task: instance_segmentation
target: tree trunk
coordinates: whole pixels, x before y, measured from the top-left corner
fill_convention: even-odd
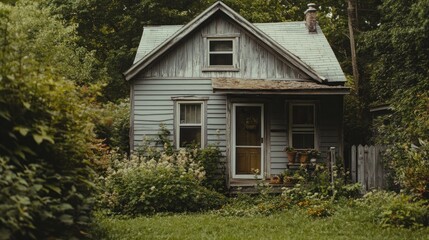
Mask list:
[[[361,95],[359,79],[359,75],[357,61],[355,45],[354,32],[357,20],[356,17],[356,11],[355,7],[356,5],[356,1],[354,0],[348,0],[348,23],[350,39],[351,55],[352,66],[353,72],[353,76],[356,89],[358,96],[360,96]]]

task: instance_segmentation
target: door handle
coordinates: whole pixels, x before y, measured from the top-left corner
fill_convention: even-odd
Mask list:
[[[261,143],[263,143],[264,142],[264,138],[261,138]]]

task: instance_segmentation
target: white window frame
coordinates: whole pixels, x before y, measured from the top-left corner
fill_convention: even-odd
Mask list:
[[[175,144],[177,149],[181,148],[180,145],[180,130],[182,126],[196,127],[197,126],[201,127],[201,137],[200,148],[204,148],[205,146],[205,108],[206,104],[205,101],[201,100],[181,100],[175,102],[175,111],[176,109],[175,116],[175,140],[176,144]],[[183,105],[190,104],[200,104],[201,106],[201,121],[199,124],[195,123],[188,124],[184,124],[180,122],[180,107],[182,103]]]
[[[206,71],[239,71],[239,38],[240,34],[231,33],[233,34],[227,34],[207,35],[203,35],[204,41],[204,66],[202,70],[203,72]],[[232,53],[232,65],[210,65],[210,54],[229,54]],[[210,41],[232,41],[232,51],[212,52],[210,50]]]
[[[293,130],[297,128],[311,128],[313,129],[313,133],[314,139],[313,138],[314,144],[314,149],[318,150],[319,146],[318,147],[317,135],[318,137],[317,124],[317,117],[316,112],[317,104],[313,102],[293,102],[289,103],[289,129],[288,127],[289,133],[289,146],[291,147],[295,146],[293,144]],[[293,107],[295,107],[296,106],[312,106],[313,108],[313,117],[314,117],[312,125],[306,124],[293,125]],[[308,150],[306,149],[294,149],[297,150]]]

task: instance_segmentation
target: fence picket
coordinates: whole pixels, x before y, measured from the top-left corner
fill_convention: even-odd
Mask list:
[[[386,174],[384,165],[382,155],[386,148],[378,145],[372,146],[365,145],[365,146],[360,145],[356,146],[352,146],[351,151],[351,173],[353,182],[359,182],[363,186],[363,190],[365,191],[376,188],[381,189],[386,188]]]
[[[359,145],[358,148],[358,175],[357,173],[358,178],[358,182],[366,189],[365,177],[365,173],[364,156],[364,147],[361,145]]]
[[[376,164],[375,155],[376,155],[374,146],[369,146],[368,151],[368,190],[376,188],[376,179],[375,181],[376,175]]]
[[[353,145],[351,149],[351,177],[353,182],[357,182],[357,173],[356,169],[357,165],[356,146]]]

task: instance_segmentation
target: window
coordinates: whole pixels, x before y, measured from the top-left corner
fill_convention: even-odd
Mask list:
[[[195,145],[199,147],[204,146],[203,137],[204,130],[203,127],[203,108],[204,102],[199,102],[192,101],[188,102],[177,102],[177,111],[176,115],[177,117],[176,124],[177,128],[176,133],[176,142],[178,147],[185,147],[191,145]]]
[[[316,134],[315,127],[315,104],[306,104],[291,104],[290,107],[290,144],[293,148],[298,149],[312,149],[316,148],[315,138]]]
[[[239,58],[238,54],[239,42],[240,33],[230,33],[226,34],[221,34],[209,35],[203,34],[204,42],[204,65],[201,71],[239,71]]]
[[[209,40],[209,66],[233,66],[234,50],[234,45],[233,40],[221,39],[213,39]]]

